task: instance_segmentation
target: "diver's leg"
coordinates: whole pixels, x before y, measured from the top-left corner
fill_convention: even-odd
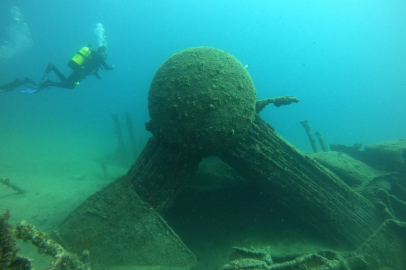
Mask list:
[[[32,79],[28,77],[25,77],[23,81],[25,84],[36,84],[36,82]]]
[[[61,88],[72,89],[77,85],[73,82],[73,83],[68,80],[66,80],[62,82],[57,82],[47,81],[43,84],[47,84],[46,85],[45,87],[42,88],[45,88],[49,86],[57,87]]]
[[[62,83],[64,80],[65,82],[66,78],[51,62],[50,65],[49,63],[45,72],[46,75],[49,74],[50,71],[54,71],[54,72]]]
[[[17,78],[13,81],[9,83],[3,84],[5,85],[0,85],[0,90],[5,91],[11,91],[20,86],[25,84],[25,81],[23,80],[21,80]]]
[[[35,89],[40,85],[32,79],[27,77],[25,77],[23,81],[22,81],[24,85],[25,86],[30,88]]]
[[[41,84],[39,88],[41,90],[50,86],[57,87],[61,88],[72,89],[78,85],[83,78],[83,72],[81,71],[73,71],[68,78],[63,77],[63,81],[60,76],[61,82],[52,82],[51,80],[47,80],[42,83]],[[53,67],[52,71],[55,71],[60,72],[55,68]],[[61,73],[60,74],[63,76]]]
[[[70,87],[66,87],[72,89],[78,85],[79,85],[81,81],[84,78],[83,71],[81,70],[78,71],[73,71],[66,80],[66,85]]]
[[[71,81],[64,76],[52,63],[49,63],[45,71],[45,73],[41,81],[41,83],[39,87],[39,91],[50,86],[62,88],[66,88],[71,89],[75,87],[75,84],[72,85]],[[43,82],[44,78],[52,71],[54,71],[54,72],[57,76],[59,78],[60,82],[52,82],[52,81],[48,79],[44,81]]]
[[[50,86],[52,86],[62,88],[73,89],[81,81],[82,77],[82,73],[77,71],[75,71],[71,73],[69,77],[64,80],[60,82],[53,82],[49,80],[45,81],[44,84],[44,88]]]

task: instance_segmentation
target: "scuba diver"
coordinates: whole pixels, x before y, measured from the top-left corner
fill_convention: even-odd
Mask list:
[[[74,71],[66,78],[51,62],[46,68],[45,73],[41,79],[40,83],[36,83],[32,79],[26,78],[22,80],[17,79],[10,83],[0,86],[0,92],[9,91],[13,90],[18,87],[23,86],[29,87],[29,89],[20,90],[23,93],[34,93],[51,86],[63,88],[72,89],[78,85],[87,75],[93,75],[100,79],[101,79],[98,73],[99,68],[106,70],[113,70],[114,66],[107,65],[105,61],[106,57],[106,46],[100,46],[95,52],[90,44],[77,52],[75,56],[68,62],[68,66]],[[60,81],[61,82],[54,82],[48,79],[44,80],[52,70],[56,74]]]

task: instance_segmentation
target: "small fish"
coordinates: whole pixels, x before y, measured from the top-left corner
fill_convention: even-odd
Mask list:
[[[250,64],[247,64],[243,66],[245,67],[243,68],[248,69],[250,66]]]

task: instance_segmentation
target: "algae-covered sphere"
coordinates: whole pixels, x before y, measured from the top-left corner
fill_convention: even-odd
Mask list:
[[[154,134],[168,141],[189,149],[196,149],[207,155],[214,155],[232,143],[243,138],[252,122],[255,112],[256,92],[251,77],[245,68],[235,57],[219,49],[208,47],[196,47],[183,50],[173,55],[158,68],[151,84],[148,99],[151,120],[147,127]]]

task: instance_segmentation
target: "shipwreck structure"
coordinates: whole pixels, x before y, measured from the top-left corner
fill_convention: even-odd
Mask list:
[[[158,69],[151,84],[148,101],[151,120],[145,127],[153,134],[139,156],[126,175],[114,181],[87,199],[58,226],[56,232],[60,242],[69,250],[79,254],[89,249],[92,260],[111,265],[164,265],[168,268],[175,267],[192,268],[196,263],[196,258],[166,223],[163,218],[185,184],[195,172],[202,158],[217,156],[254,184],[259,186],[282,204],[291,214],[299,217],[333,242],[355,249],[363,244],[381,225],[385,219],[381,209],[352,189],[333,173],[311,158],[301,153],[279,136],[271,126],[263,121],[257,113],[267,104],[285,105],[299,100],[289,96],[257,104],[255,87],[249,74],[242,64],[230,54],[215,48],[199,47],[183,50],[173,55]]]

